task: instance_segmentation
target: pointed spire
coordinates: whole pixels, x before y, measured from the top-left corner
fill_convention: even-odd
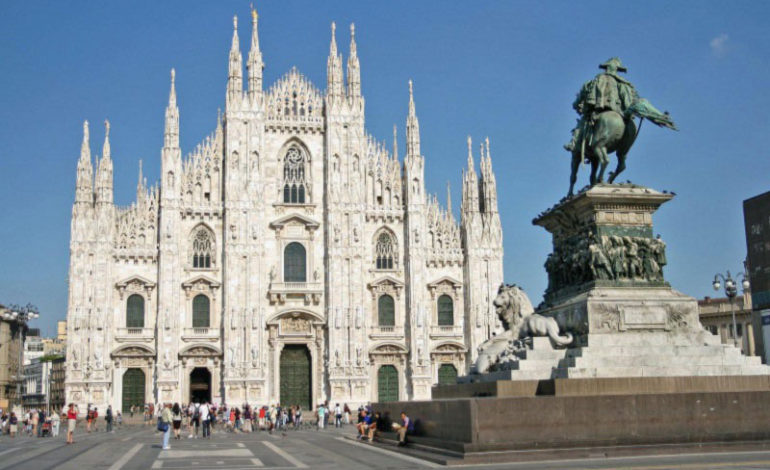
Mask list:
[[[496,179],[493,172],[490,151],[489,139],[487,137],[482,147],[482,157],[483,165],[481,177],[483,194],[483,202],[484,212],[491,213],[497,213],[498,207],[497,202]]]
[[[398,152],[397,131],[397,127],[395,123],[393,126],[393,157],[395,161],[398,161]]]
[[[257,96],[256,94],[262,90],[263,74],[264,65],[261,52],[259,47],[258,28],[258,15],[256,9],[252,7],[252,29],[251,44],[247,66],[248,72],[248,88],[249,96],[252,100]]]
[[[143,163],[141,158],[139,161],[139,167],[137,187],[137,202],[143,201],[146,193],[146,181],[143,175]]]
[[[475,168],[474,161],[472,153],[472,139],[470,135],[467,135],[467,142],[468,150],[467,163],[468,173],[475,175]]]
[[[105,139],[103,147],[103,154],[98,166],[96,176],[96,203],[107,203],[111,204],[113,200],[113,166],[110,153],[109,133],[110,129],[109,121],[105,119]]]
[[[447,181],[447,212],[451,218],[452,214],[452,209],[451,192],[451,188],[450,183],[451,182]]]
[[[111,159],[111,152],[109,138],[110,124],[108,120],[104,120],[105,128],[105,138],[103,146],[103,152],[102,159]]]
[[[342,68],[342,59],[340,54],[338,53],[335,34],[336,32],[336,24],[332,21],[331,28],[331,35],[330,52],[327,61],[327,94],[333,97],[340,97],[344,95],[343,77]]]
[[[166,109],[165,118],[164,141],[164,147],[174,148],[179,146],[179,113],[175,88],[175,70],[173,67],[170,72],[171,80],[169,98],[169,102]]]
[[[407,157],[420,156],[420,144],[419,123],[416,114],[416,110],[413,93],[413,83],[411,79],[408,81],[409,87],[409,108],[407,122]]]
[[[91,158],[89,136],[89,127],[87,119],[83,124],[83,137],[80,158],[77,165],[76,192],[75,202],[89,203],[93,203],[93,168]]]
[[[357,48],[355,40],[355,25],[351,22],[350,29],[351,38],[350,43],[350,54],[347,65],[348,93],[348,97],[357,97],[361,94],[360,71],[360,64],[357,55]]]
[[[90,166],[91,161],[90,148],[89,137],[90,139],[89,132],[89,125],[86,119],[83,124],[83,138],[81,148],[81,160],[87,161]]]
[[[242,93],[242,59],[239,47],[239,40],[237,26],[237,16],[233,16],[233,28],[234,26],[231,48],[229,56],[229,70],[226,103],[228,108],[240,100]]]

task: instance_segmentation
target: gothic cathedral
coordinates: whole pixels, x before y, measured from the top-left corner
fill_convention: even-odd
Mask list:
[[[430,399],[432,384],[450,382],[467,371],[479,347],[499,325],[492,302],[502,279],[502,233],[488,140],[481,148],[479,176],[468,137],[468,169],[464,171],[460,224],[454,217],[449,199],[444,209],[425,189],[425,165],[411,81],[409,91],[405,157],[399,161],[395,130],[392,152],[366,132],[354,26],[351,31],[346,83],[332,25],[326,92],[321,92],[294,68],[265,91],[256,12],[252,12],[251,41],[244,80],[236,18],[230,52],[224,115],[218,118],[215,130],[183,159],[179,142],[179,113],[172,69],[169,102],[166,111],[159,186],[148,187],[140,169],[136,203],[120,208],[113,203],[113,169],[107,124],[102,154],[93,171],[88,126],[85,122],[71,225],[66,386],[67,402],[120,409],[147,402],[281,403],[309,409],[326,400],[354,405],[376,401]]]

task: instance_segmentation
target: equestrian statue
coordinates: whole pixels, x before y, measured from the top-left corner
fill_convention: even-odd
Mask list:
[[[625,168],[625,161],[629,150],[635,141],[642,123],[645,118],[658,126],[678,130],[667,112],[660,112],[646,99],[639,97],[633,85],[618,73],[627,71],[618,58],[612,58],[599,66],[604,71],[583,85],[572,106],[580,116],[578,123],[572,132],[572,140],[564,146],[572,155],[570,185],[568,196],[572,196],[580,163],[584,161],[591,164],[590,185],[603,182],[605,171],[609,163],[609,154],[616,153],[618,161],[615,171],[610,173],[608,182],[612,183]],[[634,117],[640,117],[638,128],[634,121]]]

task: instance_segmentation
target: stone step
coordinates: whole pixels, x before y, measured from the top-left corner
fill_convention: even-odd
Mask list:
[[[564,358],[567,353],[567,349],[557,350],[530,350],[528,349],[524,351],[518,356],[523,360],[552,360],[556,361]]]
[[[667,367],[663,366],[657,367],[616,367],[594,368],[571,368],[567,371],[569,378],[610,377],[653,377],[676,376],[705,376],[728,375],[756,375],[762,373],[760,367],[756,366],[750,366],[730,365],[728,366],[698,366],[688,367],[684,366],[676,367]],[[764,367],[765,373],[768,373],[768,369]]]
[[[603,355],[586,355],[579,357],[567,358],[567,364],[572,367],[581,368],[628,367],[674,367],[721,366],[744,366],[753,365],[746,357],[720,354],[704,355],[671,355],[641,354],[634,356],[615,356]]]
[[[738,356],[742,355],[740,351],[732,346],[722,345],[696,346],[687,346],[661,345],[650,347],[641,347],[634,345],[622,345],[620,346],[588,346],[576,349],[567,354],[568,357],[578,357],[590,355],[613,356],[636,356],[640,354],[646,354],[653,353],[658,355],[681,356],[723,355],[732,356]]]
[[[693,346],[700,345],[721,345],[720,338],[707,332],[703,334],[678,332],[668,332],[658,331],[656,332],[628,332],[604,334],[589,334],[587,340],[587,346],[592,347],[619,346],[636,345],[644,346],[667,345]]]

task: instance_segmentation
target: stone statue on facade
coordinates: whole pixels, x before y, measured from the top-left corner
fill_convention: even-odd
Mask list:
[[[564,146],[572,155],[569,195],[572,195],[579,165],[583,160],[591,164],[591,185],[602,182],[606,168],[609,163],[609,154],[616,153],[618,160],[617,167],[610,175],[608,180],[611,184],[625,168],[625,162],[628,152],[635,141],[644,118],[659,126],[677,130],[668,113],[659,111],[647,100],[639,96],[633,85],[618,74],[627,71],[618,58],[612,58],[599,66],[604,71],[582,85],[572,106],[580,117],[576,126],[573,130],[571,141]],[[640,117],[639,128],[634,121],[634,117]]]
[[[559,327],[554,318],[546,317],[534,313],[534,309],[526,293],[519,286],[502,284],[499,289],[497,296],[493,303],[496,308],[496,312],[505,328],[504,332],[489,339],[479,347],[479,355],[472,369],[473,373],[480,374],[503,367],[504,363],[515,360],[516,352],[524,348],[527,338],[545,336],[549,337],[552,343],[557,346],[566,346],[572,343],[573,339],[571,332],[560,335]]]

